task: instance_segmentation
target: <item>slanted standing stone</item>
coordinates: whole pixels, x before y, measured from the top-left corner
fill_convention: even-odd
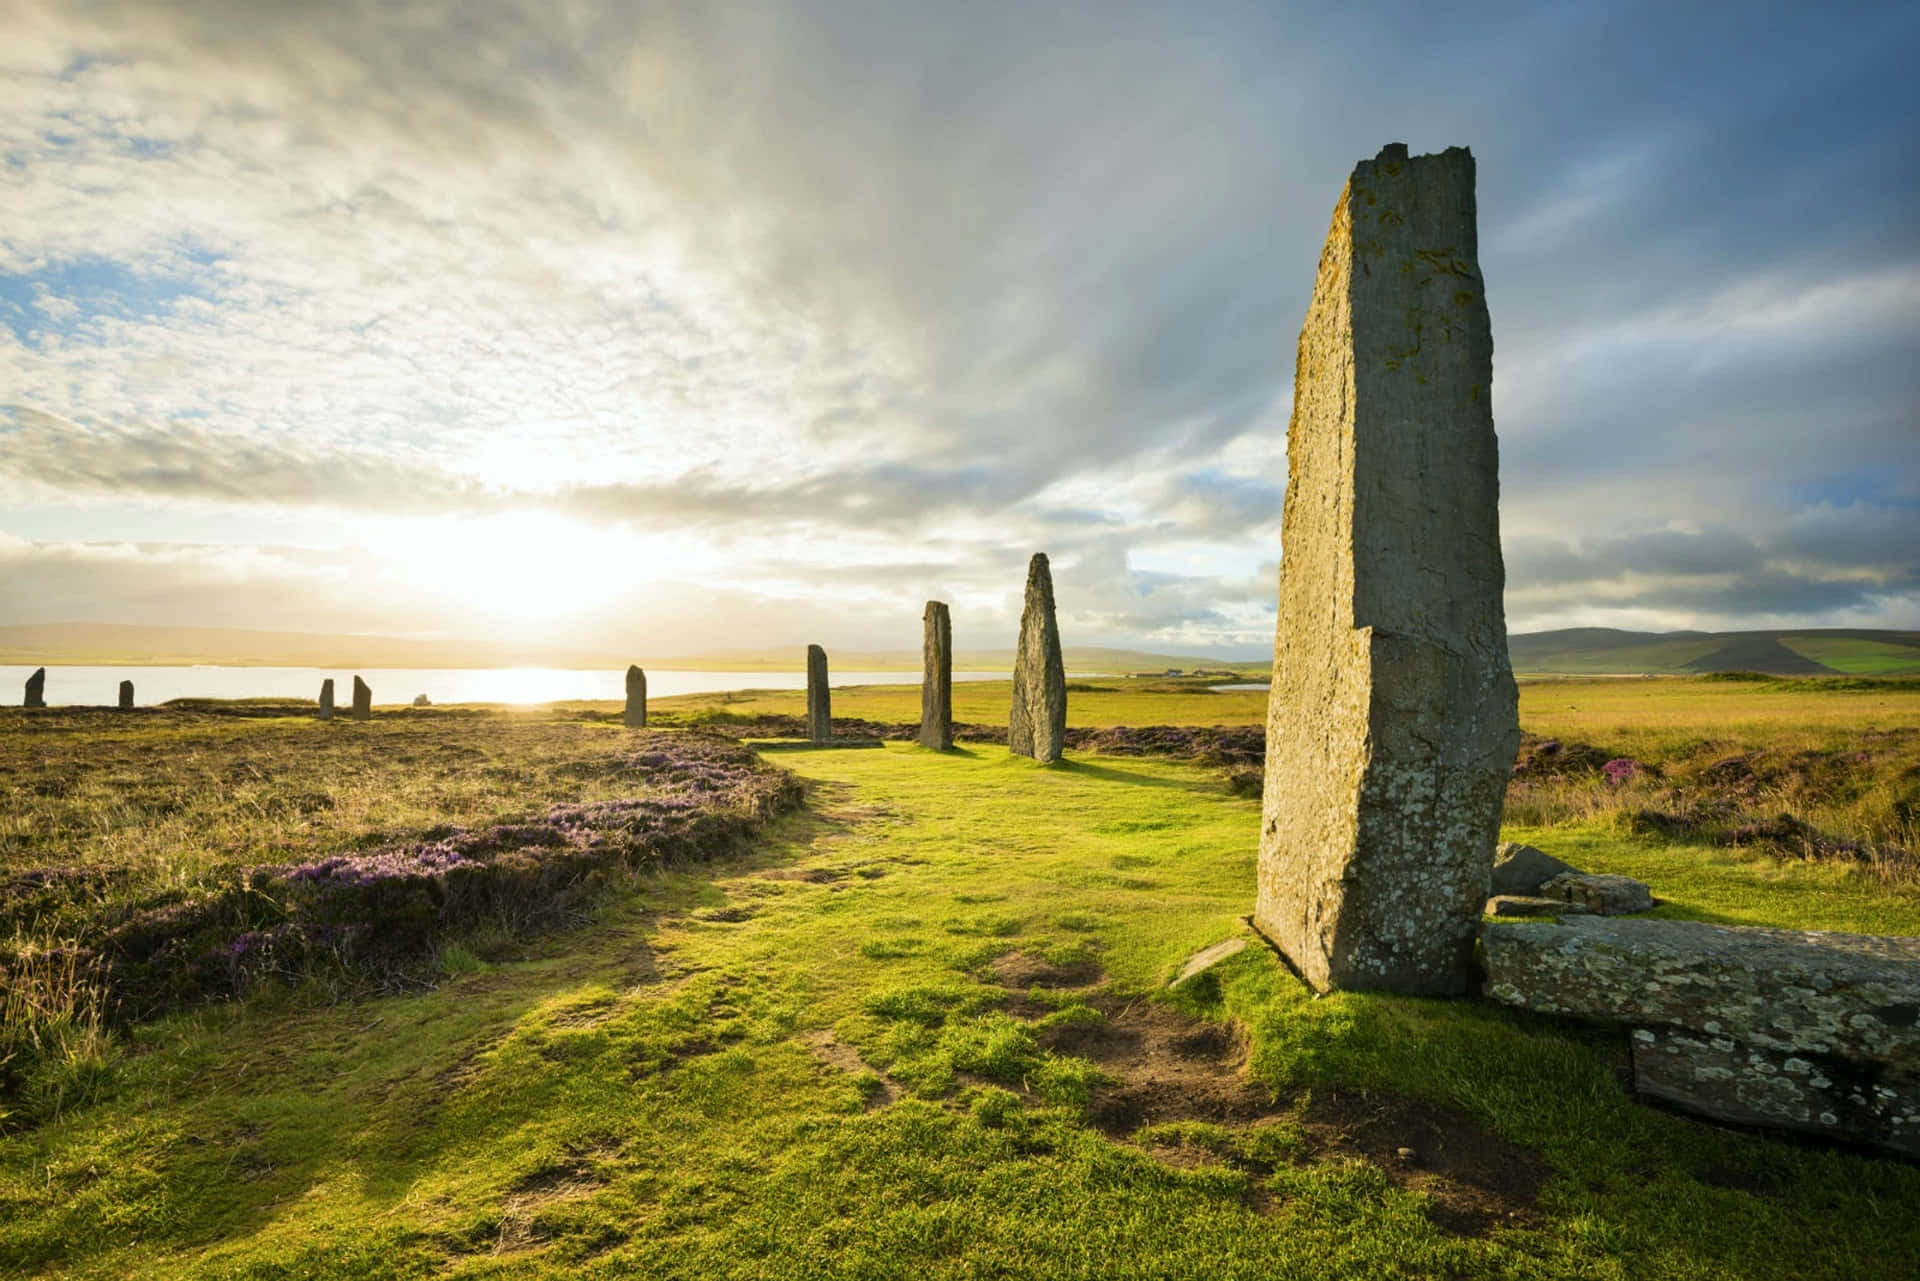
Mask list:
[[[323,680],[319,698],[319,706],[317,719],[321,721],[330,721],[334,715],[334,681],[330,678]]]
[[[130,680],[124,680],[119,683],[118,692],[118,708],[124,710],[132,710],[135,705],[135,698],[134,683]]]
[[[1298,348],[1283,524],[1279,611],[1269,712],[1255,923],[1313,986],[1446,995],[1467,991],[1506,784],[1519,741],[1517,695],[1508,660],[1498,522],[1497,447],[1490,409],[1492,339],[1477,257],[1473,158],[1464,148],[1412,159],[1396,144],[1357,166],[1336,206]]]
[[[352,718],[356,721],[369,721],[371,712],[371,689],[357,674],[354,678],[353,689]]]
[[[1013,678],[1009,734],[1009,751],[1047,764],[1059,760],[1063,750],[1066,712],[1065,680],[1048,557],[1038,552],[1031,559]]]
[[[818,645],[809,645],[807,653],[807,700],[809,740],[817,745],[831,742],[832,732],[827,657],[823,648]]]
[[[45,708],[44,690],[46,678],[46,669],[42,666],[26,679],[23,706],[29,708]]]
[[[953,747],[951,698],[952,676],[951,627],[949,607],[941,601],[927,601],[923,618],[923,659],[922,712],[918,737],[918,745],[936,751],[946,751]]]
[[[626,673],[626,700],[624,712],[624,724],[629,727],[644,728],[647,724],[647,684],[644,671],[636,665],[630,665]]]

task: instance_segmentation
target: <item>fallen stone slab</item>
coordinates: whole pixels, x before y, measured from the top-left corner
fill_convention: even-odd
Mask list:
[[[1190,958],[1168,986],[1176,988],[1191,981],[1220,963],[1244,950],[1248,941],[1243,937],[1234,937],[1209,946]]]
[[[1501,917],[1552,917],[1589,914],[1590,909],[1581,904],[1564,900],[1530,895],[1497,894],[1487,900],[1483,915]]]
[[[1497,845],[1489,892],[1492,896],[1530,896],[1538,894],[1541,887],[1554,877],[1578,870],[1530,845],[1508,842]]]
[[[1896,1066],[1807,1052],[1793,1053],[1747,1045],[1726,1037],[1664,1027],[1636,1029],[1632,1038],[1635,1088],[1643,1094],[1719,1121],[1835,1135],[1881,1147],[1911,1157],[1920,1157],[1920,1065]]]
[[[1695,922],[1585,916],[1548,923],[1488,921],[1481,929],[1488,998],[1542,1013],[1684,1029],[1758,1049],[1799,1055],[1820,1054],[1882,1064],[1920,1064],[1920,939],[1715,925]]]
[[[1547,922],[1488,921],[1481,928],[1487,997],[1538,1012],[1631,1024],[1636,1088],[1641,1093],[1717,1120],[1789,1128],[1920,1157],[1920,939],[1587,916]]]
[[[1647,884],[1622,875],[1566,872],[1549,879],[1539,889],[1539,896],[1578,905],[1600,915],[1626,915],[1650,910],[1655,905]]]

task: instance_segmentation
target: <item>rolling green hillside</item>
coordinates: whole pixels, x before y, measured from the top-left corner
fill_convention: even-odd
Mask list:
[[[1509,641],[1514,670],[1527,674],[1663,674],[1684,675],[1743,670],[1779,675],[1920,676],[1920,632],[1853,629],[1810,629],[1713,633],[1699,632],[1643,633],[1596,627],[1510,636]]]

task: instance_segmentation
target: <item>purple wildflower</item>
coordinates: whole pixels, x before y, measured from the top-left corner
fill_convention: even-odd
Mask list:
[[[1629,758],[1616,758],[1606,762],[1601,768],[1603,774],[1609,783],[1615,786],[1623,785],[1646,771],[1646,766],[1639,762]]]

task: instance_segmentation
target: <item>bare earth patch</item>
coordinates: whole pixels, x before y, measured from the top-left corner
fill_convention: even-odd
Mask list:
[[[1502,1225],[1525,1226],[1534,1219],[1537,1196],[1550,1171],[1536,1155],[1492,1133],[1471,1118],[1412,1098],[1370,1091],[1325,1092],[1314,1095],[1301,1116],[1317,1155],[1359,1155],[1382,1169],[1396,1185],[1431,1197],[1430,1217],[1442,1228],[1460,1235],[1476,1236]]]
[[[894,1085],[869,1067],[854,1048],[838,1040],[831,1032],[822,1030],[808,1034],[801,1038],[801,1042],[818,1063],[855,1076],[872,1073],[881,1083],[866,1097],[866,1109],[870,1111],[890,1105],[897,1097],[898,1092]]]
[[[1306,1158],[1318,1161],[1359,1157],[1380,1168],[1395,1185],[1428,1196],[1432,1220],[1443,1229],[1461,1235],[1480,1235],[1496,1227],[1528,1223],[1549,1170],[1535,1155],[1491,1132],[1468,1116],[1413,1099],[1381,1092],[1324,1090],[1299,1098],[1278,1098],[1246,1074],[1248,1046],[1243,1027],[1194,1018],[1143,998],[1124,1003],[1107,994],[1094,994],[1088,1002],[1107,1016],[1104,1022],[1071,1024],[1046,1030],[1040,1040],[1050,1050],[1095,1061],[1113,1080],[1095,1091],[1089,1121],[1112,1139],[1131,1142],[1144,1127],[1194,1120],[1237,1130],[1279,1117],[1293,1122],[1304,1133]],[[1220,1162],[1221,1155],[1173,1143],[1151,1148],[1156,1158],[1180,1167]],[[1259,1164],[1240,1162],[1259,1174]]]
[[[1017,992],[1036,986],[1044,988],[1075,988],[1088,986],[1098,982],[1104,977],[1104,971],[1096,962],[1084,961],[1062,966],[1022,952],[1011,952],[995,960],[990,967],[997,981],[1003,986]]]
[[[600,1191],[607,1183],[591,1158],[610,1156],[612,1149],[602,1149],[570,1158],[535,1171],[515,1181],[503,1197],[499,1233],[492,1250],[497,1254],[533,1249],[545,1244],[549,1237],[538,1220],[539,1210],[554,1204],[585,1199]]]
[[[752,874],[755,878],[773,881],[793,881],[817,884],[825,884],[841,879],[844,873],[830,869],[817,868],[777,868],[760,871]]]

